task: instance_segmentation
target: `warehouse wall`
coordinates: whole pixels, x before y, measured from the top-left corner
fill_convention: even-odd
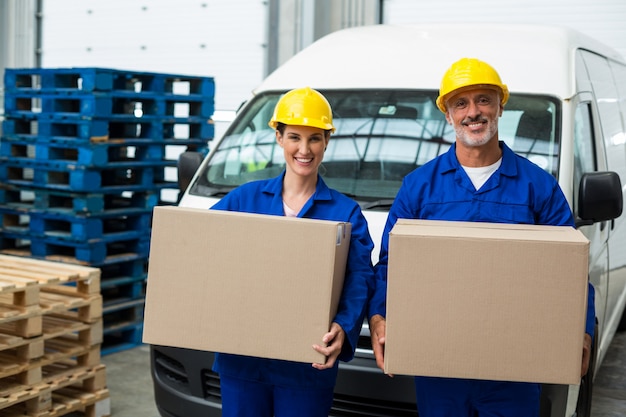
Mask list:
[[[626,56],[626,3],[622,0],[514,0],[507,1],[497,0],[474,0],[470,3],[463,0],[448,0],[444,2],[436,0],[384,0],[384,23],[400,24],[443,22],[474,22],[489,21],[505,23],[536,23],[561,25],[576,29],[618,50],[622,55]],[[459,34],[459,42],[471,42],[471,34]]]
[[[39,39],[38,34],[39,17],[37,13],[40,1],[35,0],[1,0],[0,5],[0,77],[6,68],[38,66],[40,56],[38,46]],[[3,84],[0,78],[0,117],[3,113],[4,105],[4,91]]]
[[[219,120],[222,111],[235,111],[267,74],[299,50],[325,34],[343,27],[376,23],[378,16],[376,6],[380,0],[207,0],[203,1],[189,0],[144,0],[136,3],[123,0],[46,0],[44,4],[43,47],[42,66],[50,68],[68,66],[93,66],[205,76],[214,76],[216,83],[217,136],[222,132]]]
[[[215,77],[217,86],[216,97],[216,119],[229,120],[233,113],[267,74],[309,43],[327,33],[346,27],[382,22],[396,24],[443,21],[500,21],[554,23],[576,28],[626,54],[626,4],[621,0],[551,0],[529,0],[521,1],[475,0],[469,7],[464,0],[449,0],[443,3],[435,0],[207,0],[203,1],[189,0],[144,0],[138,3],[121,0],[38,0],[43,3],[42,48],[41,65],[45,67],[76,66],[99,66]],[[0,0],[0,69],[7,64],[7,56],[13,56],[7,66],[37,65],[35,58],[36,30],[35,7],[37,0]],[[229,122],[216,123],[216,136],[220,135]],[[16,56],[28,56],[31,61],[15,60]]]
[[[146,0],[142,1],[110,0],[46,0],[44,4],[43,43],[42,66],[51,68],[66,66],[97,66],[133,70],[184,74],[215,77],[218,85],[217,95],[220,109],[236,109],[241,101],[262,78],[265,59],[265,49],[267,5],[263,1],[245,0],[201,0]]]
[[[268,63],[265,75],[267,75],[303,48],[327,34],[348,27],[376,24],[381,22],[380,12],[382,0],[269,0],[270,13],[268,24]]]

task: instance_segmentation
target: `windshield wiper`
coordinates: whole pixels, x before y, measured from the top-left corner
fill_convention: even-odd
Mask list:
[[[393,199],[382,199],[378,200],[364,203],[361,204],[361,208],[364,210],[377,209],[386,209],[390,208],[394,201]]]
[[[231,190],[215,190],[208,194],[206,195],[209,197],[223,197]]]
[[[220,198],[224,196],[235,187],[213,187],[199,184],[195,184],[191,190],[191,194],[196,195],[207,197],[215,197]]]

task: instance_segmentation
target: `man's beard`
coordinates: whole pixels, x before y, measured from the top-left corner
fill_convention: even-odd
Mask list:
[[[484,145],[487,143],[493,138],[497,131],[497,120],[490,120],[484,117],[480,116],[473,119],[469,118],[463,120],[459,125],[455,126],[456,137],[467,147],[479,147]],[[487,122],[487,128],[481,136],[477,138],[473,137],[471,133],[468,132],[464,129],[467,124],[475,123],[476,122],[480,122],[482,123]]]

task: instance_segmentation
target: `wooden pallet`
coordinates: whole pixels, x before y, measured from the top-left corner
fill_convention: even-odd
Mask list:
[[[89,294],[96,294],[100,292],[100,269],[86,266],[50,261],[6,255],[0,255],[0,280],[8,282],[8,290],[12,284],[19,287],[21,285],[32,285],[32,281],[42,286],[54,284],[69,283],[76,283],[78,293]],[[4,292],[5,288],[0,285],[0,291]]]
[[[45,342],[43,355],[33,359],[10,363],[11,358],[4,355],[0,360],[2,364],[0,375],[0,397],[8,395],[15,392],[27,390],[32,386],[47,380],[51,368],[57,365],[70,368],[88,367],[100,364],[100,345],[89,345],[70,337],[64,336]],[[0,400],[0,409],[2,404]]]
[[[109,398],[106,382],[104,365],[100,364],[100,349],[103,339],[102,298],[100,294],[100,270],[92,267],[4,255],[0,255],[0,417],[47,417],[60,416],[77,411],[83,412],[88,417],[102,417],[110,414]]]
[[[100,269],[94,268],[4,255],[0,255],[0,333],[7,336],[11,335],[29,338],[41,335],[43,331],[43,314],[60,314],[85,322],[96,322],[102,315],[102,299],[100,293]],[[0,338],[0,350],[4,346]],[[8,344],[14,343],[9,339]]]
[[[32,386],[28,389],[0,397],[0,417],[51,417],[62,416],[72,412],[79,411],[83,412],[86,417],[102,417],[110,415],[109,392],[106,386],[105,365],[99,365],[92,367],[75,367],[71,366],[64,368],[60,363],[55,366],[51,366],[50,373],[44,382]]]

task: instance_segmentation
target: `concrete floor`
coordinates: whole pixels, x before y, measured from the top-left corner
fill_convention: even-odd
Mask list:
[[[626,331],[617,334],[613,341],[608,351],[594,384],[594,395],[592,405],[592,417],[622,417],[626,416]]]
[[[149,346],[141,345],[135,348],[103,356],[101,360],[106,366],[108,388],[110,392],[111,417],[160,417],[155,405],[152,381],[150,373],[150,361]]]
[[[106,365],[106,373],[107,383],[110,395],[109,401],[111,417],[160,417],[154,402],[154,396],[150,371],[149,348],[146,344],[134,348],[103,356],[100,362]],[[77,412],[68,414],[65,417],[84,417],[84,413]]]
[[[142,345],[135,348],[103,356],[101,361],[106,365],[112,417],[160,417],[154,404],[154,397],[149,367],[149,346]],[[592,417],[626,417],[626,332],[620,332],[616,337],[613,342],[595,382],[592,412]]]

